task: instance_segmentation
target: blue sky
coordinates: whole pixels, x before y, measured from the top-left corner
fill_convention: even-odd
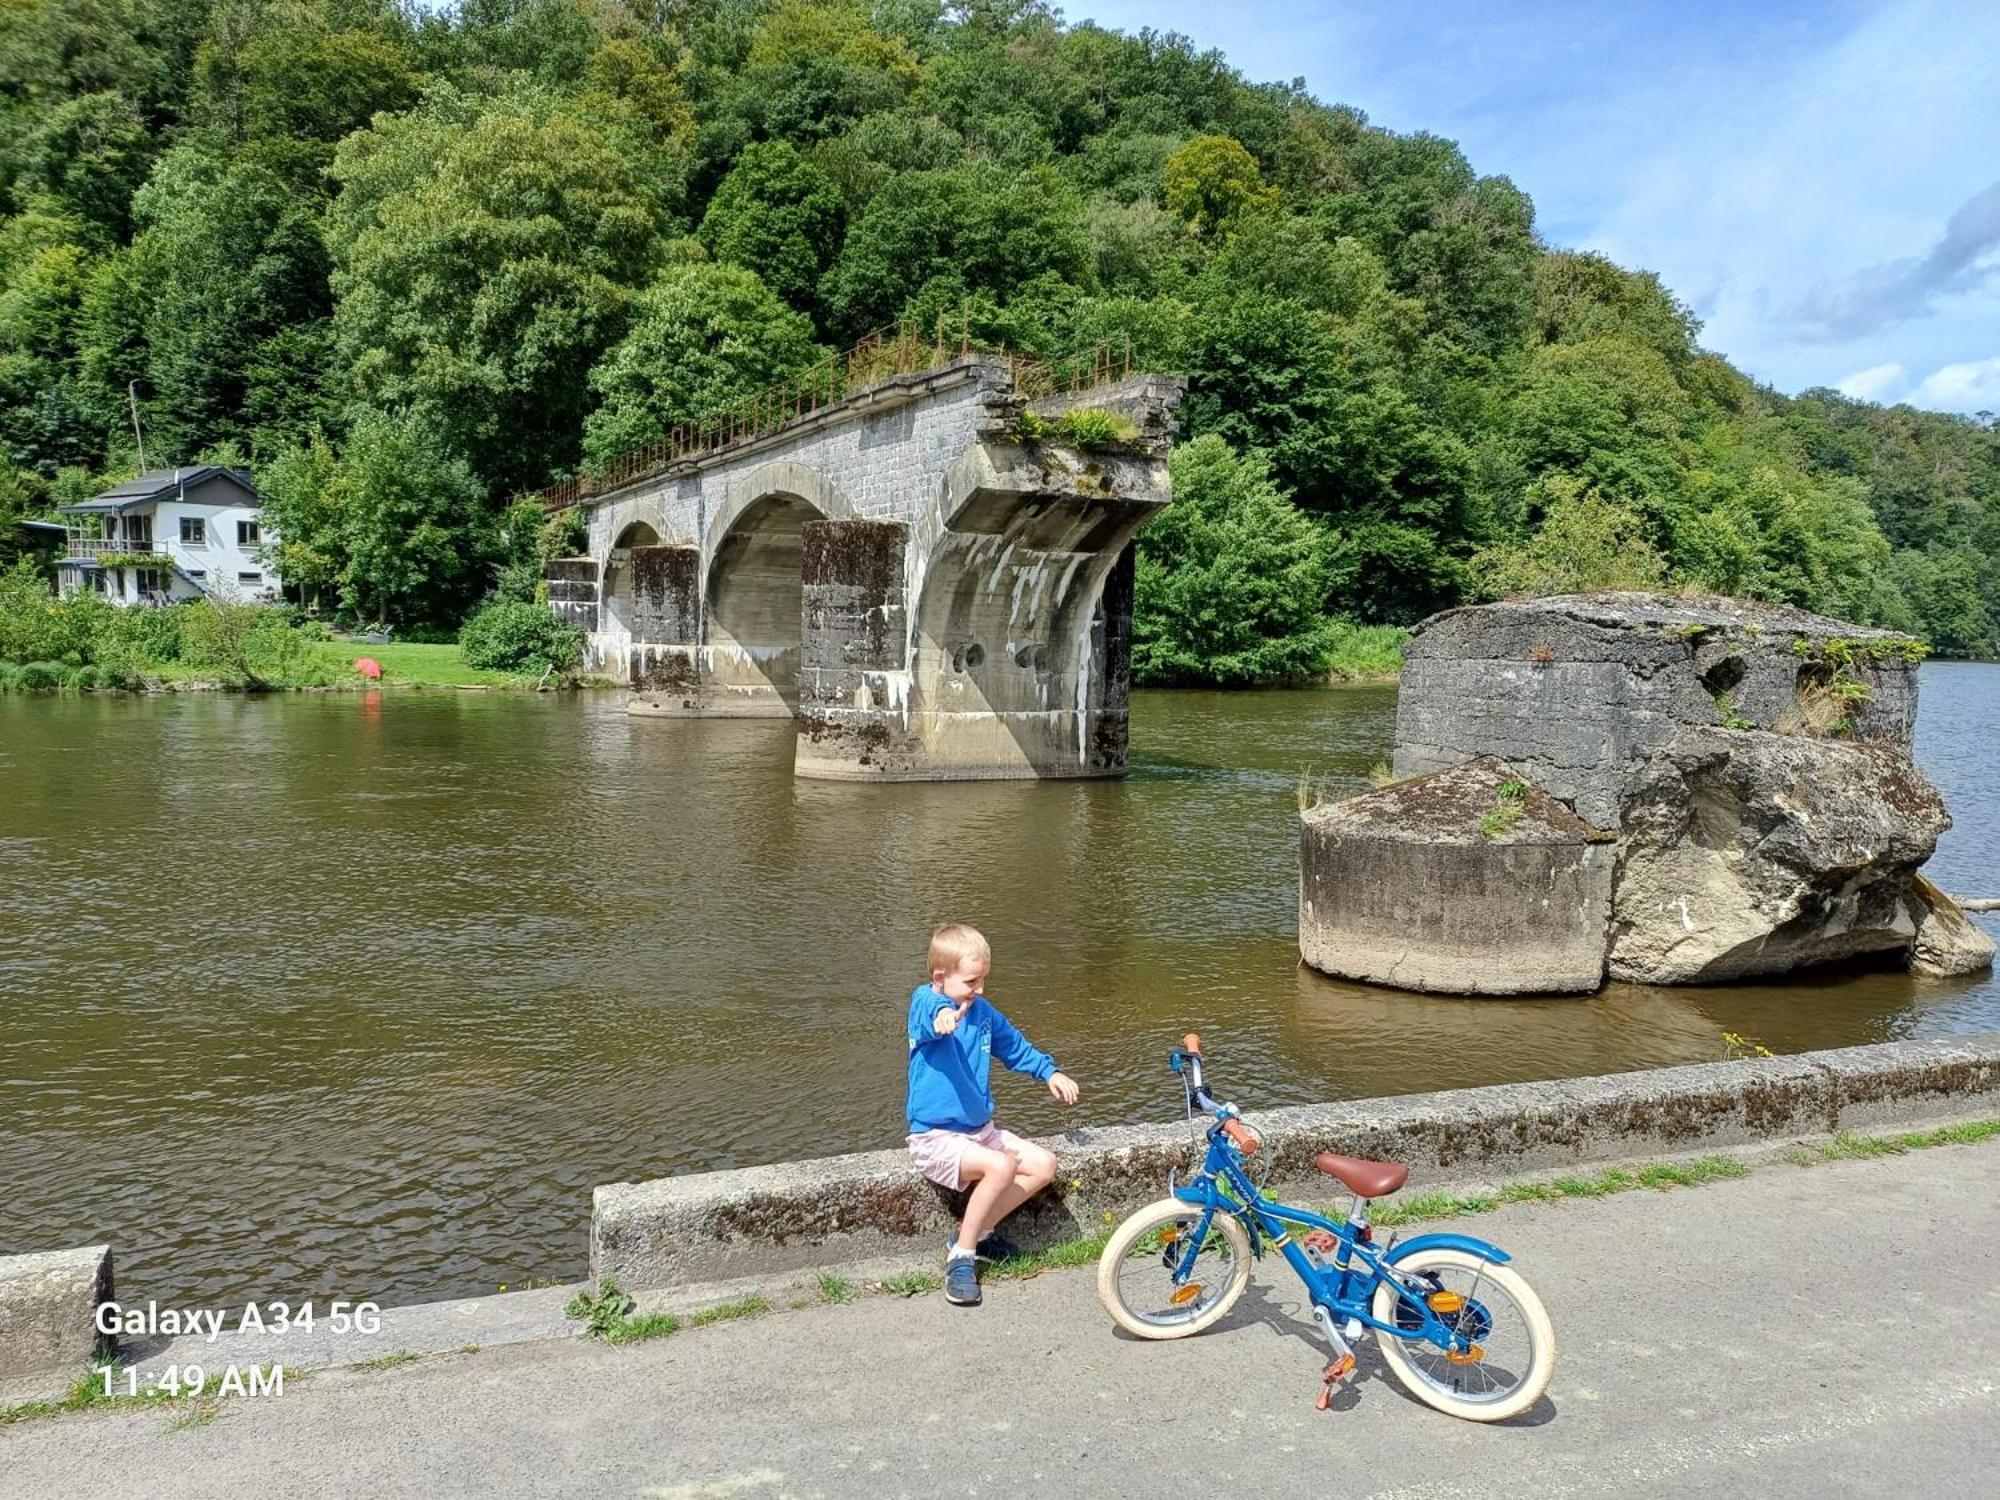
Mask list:
[[[1785,392],[1831,384],[1868,399],[1963,412],[2000,410],[2000,0],[1483,0],[1069,0],[1067,18],[1183,32],[1256,80],[1303,78],[1316,97],[1361,108],[1375,124],[1399,131],[1423,129],[1457,140],[1477,171],[1507,175],[1534,198],[1541,234],[1556,245],[1600,250],[1625,265],[1655,270],[1704,319],[1703,343]]]

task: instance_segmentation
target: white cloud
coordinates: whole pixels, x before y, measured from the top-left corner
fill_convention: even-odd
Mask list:
[[[1888,402],[1908,386],[1908,373],[1902,363],[1891,361],[1858,371],[1839,381],[1836,386],[1837,391],[1854,399],[1873,402]]]
[[[2000,182],[1995,182],[1962,204],[1950,218],[1941,237],[1923,255],[1879,263],[1817,288],[1800,304],[1803,337],[1843,342],[1927,313],[1941,296],[1977,289],[2000,265],[1990,254],[2000,243]]]
[[[1946,364],[1927,377],[1906,399],[1915,406],[1969,413],[1980,411],[2000,411],[2000,356],[1981,360]]]

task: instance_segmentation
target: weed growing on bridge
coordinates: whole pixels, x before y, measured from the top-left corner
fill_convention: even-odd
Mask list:
[[[1478,830],[1483,839],[1492,839],[1510,830],[1525,813],[1528,784],[1517,778],[1507,778],[1498,785],[1495,805],[1481,816],[1478,822]]]
[[[817,1285],[820,1297],[827,1303],[842,1304],[855,1300],[857,1292],[853,1284],[832,1271],[826,1271],[819,1274]]]
[[[876,1285],[885,1293],[907,1297],[913,1297],[942,1287],[942,1278],[935,1273],[912,1271],[887,1277]]]

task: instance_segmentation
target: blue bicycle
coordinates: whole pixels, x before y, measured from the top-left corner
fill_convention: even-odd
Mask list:
[[[1191,1181],[1169,1185],[1169,1196],[1135,1212],[1116,1229],[1099,1262],[1099,1298],[1118,1326],[1145,1340],[1176,1339],[1200,1332],[1224,1318],[1248,1285],[1251,1263],[1268,1245],[1280,1251],[1305,1284],[1315,1321],[1335,1352],[1325,1369],[1317,1405],[1328,1407],[1334,1386],[1357,1366],[1351,1342],[1372,1331],[1387,1365],[1414,1396],[1440,1411],[1474,1421],[1498,1422],[1520,1414],[1538,1401],[1552,1378],[1556,1348],[1552,1324],[1540,1301],[1499,1248],[1469,1236],[1441,1232],[1381,1245],[1369,1229],[1369,1202],[1399,1190],[1409,1175],[1405,1165],[1320,1153],[1315,1165],[1354,1194],[1344,1222],[1267,1198],[1246,1169],[1259,1144],[1234,1105],[1215,1101],[1204,1087],[1200,1038],[1190,1033],[1169,1062],[1184,1084],[1190,1122],[1198,1112],[1211,1117],[1205,1161]]]

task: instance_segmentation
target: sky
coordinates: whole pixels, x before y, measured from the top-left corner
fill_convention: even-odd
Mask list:
[[[1425,130],[1457,140],[1477,172],[1507,176],[1534,198],[1539,232],[1554,246],[1600,251],[1625,266],[1652,270],[1703,319],[1702,343],[1783,392],[1830,385],[1865,399],[1957,412],[2000,411],[2000,0],[1302,0],[1064,0],[1068,20],[1179,32],[1222,53],[1252,81],[1302,79],[1315,97],[1360,108],[1373,123],[1399,132]]]

